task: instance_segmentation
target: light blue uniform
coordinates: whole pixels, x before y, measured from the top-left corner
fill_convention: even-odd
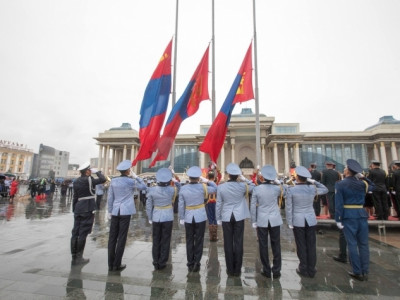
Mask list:
[[[281,192],[284,193],[284,189],[282,186],[271,184],[260,184],[253,189],[252,197],[251,202],[251,215],[252,223],[256,223],[258,227],[268,227],[269,222],[271,227],[279,226],[283,224],[282,218],[280,213],[280,209],[278,205],[278,200],[281,195]]]
[[[315,226],[317,223],[315,212],[313,207],[314,197],[317,195],[322,195],[328,193],[328,189],[322,184],[316,181],[315,184],[297,184],[288,188],[286,200],[286,217],[288,225],[299,227],[305,227],[305,222],[307,221],[308,226]]]
[[[142,190],[147,188],[143,180],[137,176],[136,180],[126,176],[121,176],[112,179],[108,192],[108,212],[114,216],[123,215],[132,215],[136,213],[134,202],[134,196],[133,198],[135,188]]]
[[[216,215],[218,221],[230,222],[232,214],[234,215],[236,221],[240,221],[250,217],[250,212],[247,204],[246,195],[252,192],[255,185],[252,181],[248,180],[247,183],[243,182],[229,181],[219,185],[217,190],[217,194]]]
[[[149,188],[147,193],[146,210],[148,218],[154,222],[160,222],[173,221],[174,217],[173,207],[174,195],[178,195],[179,190],[181,186],[179,182],[175,182],[176,187],[170,186],[157,186]]]
[[[203,184],[199,183],[190,183],[185,185],[180,189],[179,196],[179,219],[185,221],[185,223],[192,223],[194,218],[195,223],[199,223],[207,220],[207,216],[205,208],[204,203],[205,203],[205,194]],[[208,181],[206,186],[208,194],[217,192],[217,185],[212,181]],[[204,204],[203,206],[199,208],[195,209],[188,209],[186,208],[196,206]]]

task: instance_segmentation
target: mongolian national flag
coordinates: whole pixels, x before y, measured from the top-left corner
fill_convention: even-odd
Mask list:
[[[184,92],[178,101],[174,106],[169,116],[162,135],[157,144],[158,152],[149,167],[153,167],[157,161],[163,160],[167,159],[182,121],[196,113],[202,100],[209,99],[208,88],[208,75],[209,53],[209,48],[208,46],[198,66]]]
[[[141,115],[139,123],[140,126],[139,135],[141,145],[135,159],[132,163],[134,167],[139,160],[145,160],[150,158],[156,149],[156,145],[159,138],[161,130],[165,117],[171,89],[171,63],[172,41],[171,40],[164,52],[146,88],[140,111],[140,115]]]
[[[208,154],[213,162],[217,162],[217,160],[224,142],[226,135],[232,112],[236,103],[242,102],[254,99],[252,80],[252,44],[250,44],[243,62],[230,90],[216,118],[209,129],[203,143],[200,145],[199,150]]]

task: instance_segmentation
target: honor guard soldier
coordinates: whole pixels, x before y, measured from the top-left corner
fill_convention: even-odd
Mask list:
[[[81,176],[75,180],[73,187],[74,191],[72,207],[74,215],[74,226],[72,230],[71,244],[72,264],[85,264],[89,262],[89,259],[84,259],[83,254],[86,242],[87,235],[91,233],[94,220],[94,211],[96,210],[95,195],[95,185],[104,183],[106,180],[105,176],[95,168],[90,169],[90,165],[88,162],[81,165],[78,170],[80,171]],[[90,175],[95,172],[98,178],[96,179]]]
[[[135,189],[142,190],[147,188],[143,180],[136,175],[131,169],[131,160],[124,160],[118,164],[117,169],[121,174],[119,177],[112,178],[108,191],[108,217],[111,221],[108,245],[108,261],[109,271],[121,271],[126,268],[126,264],[121,264],[127,237],[131,216],[136,213],[134,198],[134,193]]]
[[[267,165],[261,168],[261,176],[259,176],[260,184],[253,189],[251,204],[251,216],[253,228],[257,228],[259,247],[260,257],[263,267],[261,274],[269,278],[271,277],[271,271],[274,278],[279,278],[282,264],[281,260],[280,227],[283,223],[278,204],[278,199],[283,197],[284,191],[278,179],[277,181],[277,173],[275,169],[272,165]],[[272,270],[268,253],[268,236],[270,237],[271,247],[273,258]]]
[[[157,186],[149,188],[147,195],[146,208],[147,215],[149,219],[149,223],[152,224],[152,235],[153,241],[152,250],[153,264],[155,270],[161,270],[166,267],[169,255],[173,223],[174,218],[173,205],[180,188],[180,183],[177,178],[173,178],[173,171],[167,168],[160,168],[156,174]],[[171,180],[173,180],[176,186],[171,186]]]
[[[374,184],[374,189],[372,193],[373,200],[376,214],[378,220],[388,220],[389,210],[387,196],[387,173],[380,168],[380,162],[376,160],[371,160],[371,169],[368,174],[367,178],[371,180]]]
[[[350,262],[352,267],[352,271],[347,273],[352,277],[361,281],[368,280],[369,265],[368,224],[368,214],[364,207],[365,196],[368,191],[373,191],[373,183],[361,174],[363,170],[359,163],[353,159],[348,159],[346,162],[347,166],[344,170],[345,179],[336,183],[336,213],[335,218],[338,228],[343,230],[347,242]]]
[[[314,162],[310,164],[310,168],[309,170],[311,175],[311,179],[315,180],[319,182],[321,181],[321,178],[322,174],[317,169],[317,164]],[[320,195],[317,195],[314,200],[314,209],[316,216],[320,216],[321,208],[321,199]]]
[[[394,197],[395,207],[397,213],[397,217],[400,218],[400,161],[396,160],[393,163],[393,169],[392,182],[393,188],[391,192]]]
[[[249,208],[247,204],[247,200],[249,193],[251,193],[255,185],[251,180],[247,180],[242,174],[241,170],[238,165],[234,163],[227,164],[226,170],[229,176],[229,181],[219,185],[217,191],[217,202],[216,207],[217,223],[222,226],[223,232],[225,257],[228,276],[240,276],[243,258],[244,219],[250,218]]]
[[[303,166],[299,166],[295,168],[296,178],[296,185],[288,188],[286,203],[286,217],[289,228],[293,229],[296,245],[297,255],[299,259],[299,267],[295,270],[301,276],[314,278],[316,271],[316,229],[317,221],[313,206],[314,199],[316,195],[326,194],[329,190],[323,184],[311,179],[311,173]]]
[[[179,214],[180,224],[185,225],[186,239],[187,264],[189,272],[198,272],[200,269],[200,263],[203,252],[203,243],[207,216],[205,208],[205,203],[208,199],[208,194],[216,192],[217,186],[214,182],[202,177],[201,178],[202,171],[198,166],[194,166],[189,168],[186,173],[190,182],[182,187],[179,193]]]
[[[327,198],[329,213],[331,219],[335,219],[335,185],[337,181],[341,180],[341,177],[339,173],[334,168],[334,163],[330,161],[329,161],[325,163],[326,169],[322,171],[321,182],[322,184],[328,188]]]

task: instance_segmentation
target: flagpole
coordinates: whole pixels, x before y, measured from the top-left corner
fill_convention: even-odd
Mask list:
[[[212,123],[215,119],[216,109],[215,88],[215,24],[214,5],[214,0],[212,0],[212,93],[211,97],[212,105]]]
[[[257,165],[260,166],[261,164],[261,154],[260,133],[259,109],[259,103],[258,82],[258,74],[257,53],[257,43],[256,22],[256,5],[255,0],[253,0],[253,17],[254,39],[254,55],[255,87],[255,104],[256,126],[256,157]]]
[[[173,108],[176,102],[176,81],[177,61],[177,50],[178,30],[178,12],[179,0],[176,0],[176,10],[175,29],[175,33],[174,54],[173,73],[173,77],[172,98],[172,106]],[[175,143],[174,141],[170,154],[170,165],[174,168],[175,148]]]

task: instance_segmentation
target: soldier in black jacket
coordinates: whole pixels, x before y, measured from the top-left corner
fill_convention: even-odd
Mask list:
[[[335,220],[335,185],[337,181],[341,180],[341,175],[332,167],[334,167],[334,163],[329,161],[325,163],[326,167],[326,169],[322,171],[321,183],[327,187],[329,192],[327,194],[330,218]]]
[[[90,169],[90,164],[88,163],[80,165],[79,170],[82,176],[75,180],[73,187],[74,192],[73,199],[72,208],[74,215],[74,226],[72,230],[71,246],[72,262],[75,265],[88,263],[90,259],[84,259],[83,256],[87,235],[91,232],[94,220],[94,211],[96,210],[95,195],[95,185],[103,183],[107,180],[102,173],[96,169]],[[98,178],[96,179],[91,176],[92,172],[96,174]]]
[[[395,203],[397,207],[397,217],[400,217],[399,213],[400,211],[400,161],[397,160],[393,162],[394,166],[393,167],[393,173],[392,178],[393,188],[392,195],[394,195],[395,201]]]
[[[378,220],[387,220],[389,212],[388,206],[387,195],[387,185],[386,187],[387,179],[386,181],[387,176],[386,172],[380,168],[380,162],[376,160],[371,160],[371,169],[367,177],[374,183],[375,187],[372,193],[375,210],[376,215]]]
[[[321,181],[321,172],[320,172],[315,168],[317,168],[317,164],[316,163],[312,163],[310,164],[310,168],[309,170],[311,175],[311,179],[315,180],[319,182]],[[316,216],[320,216],[321,208],[321,199],[320,195],[316,195],[314,201],[313,205]]]

